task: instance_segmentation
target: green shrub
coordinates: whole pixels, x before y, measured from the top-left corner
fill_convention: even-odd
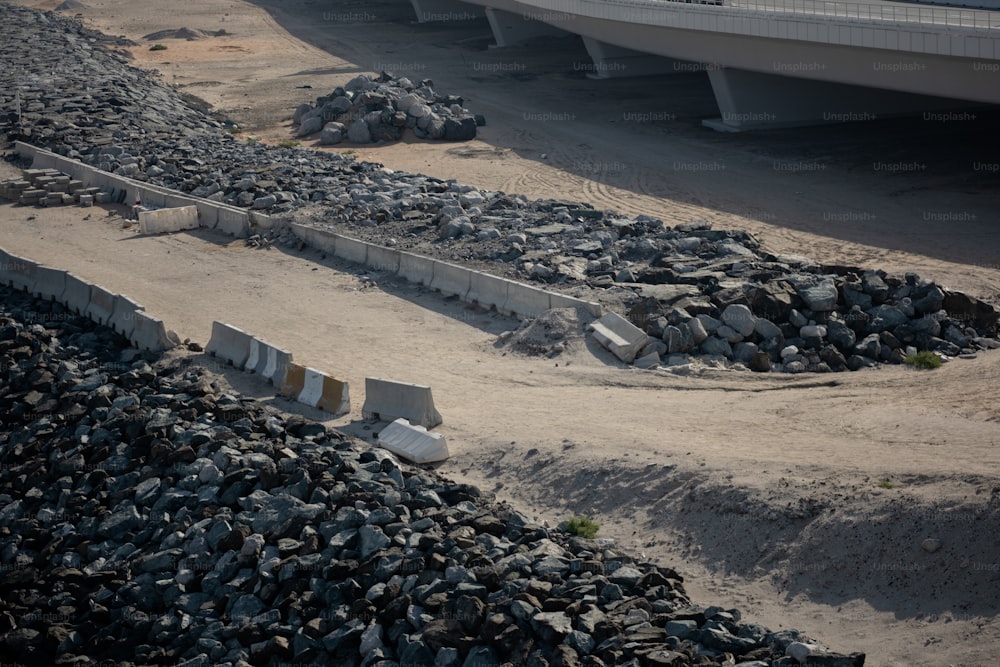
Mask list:
[[[152,46],[151,46],[149,50],[152,51],[160,51],[167,50],[167,46],[160,44],[156,44]]]
[[[934,353],[929,351],[921,351],[904,358],[905,363],[913,367],[921,369],[934,369],[939,368],[942,364],[940,357]]]
[[[283,148],[293,148],[301,145],[301,142],[292,140],[286,140],[279,142],[279,146]]]
[[[890,489],[894,488],[895,484],[888,479],[886,479],[879,482],[878,485],[881,488],[886,489]]]
[[[590,539],[595,537],[599,528],[599,524],[586,517],[574,517],[569,519],[566,525],[566,532],[583,538]]]

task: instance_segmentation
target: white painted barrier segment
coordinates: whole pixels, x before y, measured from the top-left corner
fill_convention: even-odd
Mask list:
[[[625,363],[631,363],[649,341],[649,336],[622,316],[614,312],[610,312],[589,325],[595,339],[604,347]]]
[[[86,310],[86,315],[93,321],[102,325],[108,325],[114,311],[116,299],[116,295],[100,286],[91,284],[90,301]]]
[[[176,208],[168,208],[146,211],[142,211],[138,214],[140,233],[146,234],[166,233],[198,228],[199,224],[198,211],[197,206],[185,206]]]
[[[400,252],[400,264],[398,275],[410,282],[423,285],[429,285],[433,279],[435,262],[430,258],[412,253]]]
[[[347,383],[328,376],[319,371],[293,363],[289,363],[283,380],[280,385],[278,394],[285,397],[332,413],[337,416],[349,413],[350,409],[349,387]]]
[[[448,459],[450,455],[445,437],[440,434],[428,432],[424,427],[417,425],[412,425],[405,419],[400,418],[389,424],[378,433],[378,445],[406,459],[418,464],[438,462]]]
[[[514,313],[522,317],[535,317],[550,309],[550,295],[546,291],[516,282],[511,282],[508,289],[508,297],[502,307],[504,312]]]
[[[17,289],[30,292],[33,288],[36,281],[36,275],[38,267],[37,263],[14,255],[10,255],[11,260],[7,265],[3,274],[4,282],[8,285]]]
[[[166,329],[162,321],[141,311],[135,311],[135,325],[130,340],[134,346],[140,349],[155,352],[162,352],[177,346],[181,343],[175,332]]]
[[[65,288],[60,300],[72,312],[76,314],[86,314],[91,298],[91,285],[71,273],[67,273],[65,279]]]
[[[372,244],[368,244],[367,254],[365,263],[371,270],[381,272],[398,273],[400,266],[400,251]]]
[[[250,351],[248,359],[245,365],[245,370],[260,375],[276,386],[280,385],[285,376],[288,364],[292,362],[292,354],[269,344],[260,339],[253,337],[250,342]]]
[[[217,321],[213,321],[211,337],[205,349],[207,353],[230,362],[236,368],[243,369],[249,357],[251,336],[239,328]]]
[[[109,327],[126,337],[131,339],[136,325],[136,312],[144,310],[144,307],[125,296],[117,294],[113,311],[107,323]]]
[[[602,307],[598,304],[573,297],[553,292],[549,292],[549,306],[551,309],[562,308],[581,308],[590,315],[594,317],[600,317],[603,311]]]
[[[41,265],[38,265],[35,270],[35,279],[30,290],[33,295],[49,300],[56,300],[61,298],[65,289],[66,271],[64,271]]]
[[[439,291],[446,296],[456,296],[465,301],[471,285],[471,271],[460,266],[435,260],[433,278],[428,286]]]
[[[321,250],[332,255],[336,255],[336,239],[339,237],[331,232],[314,227],[297,223],[291,223],[290,228],[295,236],[308,245],[316,249]]]
[[[339,235],[337,234],[335,252],[336,256],[347,261],[360,264],[366,264],[368,252],[369,244],[362,241]]]
[[[364,419],[377,419],[385,421],[393,421],[399,418],[405,418],[411,423],[430,428],[442,423],[442,417],[435,407],[430,387],[419,385],[399,382],[378,378],[366,377],[366,398],[362,411]]]
[[[508,289],[511,281],[473,270],[470,274],[470,284],[465,300],[479,305],[486,308],[495,308],[501,313],[508,298]]]

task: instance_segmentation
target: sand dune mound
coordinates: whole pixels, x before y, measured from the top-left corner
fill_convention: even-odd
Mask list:
[[[77,0],[65,0],[55,8],[55,11],[79,11],[87,8],[87,6]]]

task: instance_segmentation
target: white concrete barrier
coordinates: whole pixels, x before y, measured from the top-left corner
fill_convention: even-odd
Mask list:
[[[512,281],[508,289],[508,297],[503,306],[503,311],[516,314],[522,317],[537,317],[550,308],[550,294],[543,290],[524,284]]]
[[[471,271],[463,267],[435,260],[433,278],[429,286],[439,291],[446,296],[455,296],[464,301],[470,289],[471,279]]]
[[[495,308],[501,312],[508,298],[508,289],[511,281],[488,274],[476,271],[471,271],[469,289],[466,295],[466,301],[477,304],[486,308]]]
[[[196,206],[185,206],[176,208],[166,208],[140,212],[138,216],[140,229],[140,233],[145,234],[167,233],[196,228],[199,226],[198,210]]]
[[[410,282],[423,285],[429,285],[433,279],[435,262],[430,258],[412,253],[400,252],[400,264],[398,275]]]
[[[335,252],[336,256],[347,261],[359,264],[366,264],[369,245],[365,242],[340,235],[336,235]]]
[[[36,296],[48,300],[61,300],[63,294],[65,290],[66,275],[66,271],[64,271],[41,265],[38,265],[35,270],[35,279],[29,292]]]
[[[389,272],[395,274],[399,271],[400,263],[400,251],[372,244],[368,244],[366,260],[366,264],[371,270],[381,272]]]
[[[90,300],[85,314],[93,321],[102,325],[108,325],[114,311],[116,299],[116,295],[101,286],[92,284],[90,292]]]
[[[418,425],[412,425],[406,420],[401,418],[394,421],[381,430],[377,435],[378,445],[406,459],[418,464],[438,462],[446,460],[450,455],[446,440],[442,434],[430,433],[423,427]]]
[[[549,306],[551,309],[560,308],[582,308],[588,314],[595,317],[600,317],[603,311],[602,307],[598,304],[573,297],[553,292],[549,292]]]
[[[419,385],[399,382],[378,378],[366,377],[366,399],[362,410],[364,418],[391,421],[401,418],[407,419],[410,423],[432,428],[443,422],[442,418],[435,406],[430,387]]]
[[[337,416],[349,413],[350,409],[349,388],[348,383],[338,380],[319,371],[294,363],[289,363],[287,367],[285,377],[280,386],[278,394],[295,401],[330,412]]]
[[[8,253],[9,260],[6,264],[3,274],[3,281],[10,286],[30,293],[35,283],[38,267],[38,263]]]
[[[595,339],[604,347],[625,363],[632,363],[638,353],[649,342],[649,336],[622,316],[614,312],[609,312],[589,326]]]
[[[248,211],[243,210],[232,207],[219,205],[214,207],[217,217],[215,228],[217,230],[238,238],[247,238],[249,235],[249,215]]]
[[[115,301],[113,311],[106,325],[131,340],[136,324],[136,313],[145,309],[140,305],[131,299],[122,295],[117,295]]]
[[[294,235],[309,246],[327,253],[336,256],[336,241],[338,236],[331,232],[314,227],[297,223],[291,223],[290,227]]]
[[[284,378],[288,366],[292,361],[292,353],[275,347],[256,337],[252,337],[250,343],[250,352],[244,369],[263,377],[276,386],[280,385]]]
[[[251,336],[239,328],[217,321],[213,321],[211,337],[205,349],[207,353],[230,362],[235,367],[242,370],[245,365],[250,354],[250,346]]]
[[[162,352],[179,345],[180,341],[174,332],[167,330],[162,321],[141,311],[135,311],[135,325],[130,340],[134,346],[140,349],[155,352]]]
[[[91,285],[71,273],[67,273],[65,279],[65,289],[60,299],[71,312],[82,315],[87,313],[91,296]]]

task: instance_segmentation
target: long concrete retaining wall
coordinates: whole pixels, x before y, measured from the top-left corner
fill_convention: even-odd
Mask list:
[[[72,176],[86,187],[100,187],[104,191],[114,193],[113,199],[118,203],[132,203],[137,196],[144,205],[159,208],[170,209],[194,206],[197,211],[198,226],[212,229],[241,238],[247,238],[251,233],[270,228],[271,220],[269,216],[253,211],[193,196],[166,188],[105,172],[79,161],[64,157],[18,140],[15,144],[15,151],[22,157],[31,159],[33,168],[54,168]]]
[[[111,327],[130,341],[135,347],[155,352],[161,352],[180,344],[176,334],[166,329],[162,321],[143,312],[143,307],[125,296],[113,293],[99,286],[91,284],[68,272],[41,265],[29,260],[18,257],[0,249],[0,283],[12,286],[39,297],[60,302],[71,312],[86,316],[96,323]]]
[[[436,289],[446,296],[457,296],[464,301],[488,308],[496,308],[498,312],[525,317],[536,317],[552,308],[577,307],[598,318],[603,309],[597,304],[514,281],[471,270],[465,267],[368,243],[319,228],[291,222],[290,227],[297,238],[310,246],[351,262],[367,265],[374,270],[391,272],[408,281]]]

